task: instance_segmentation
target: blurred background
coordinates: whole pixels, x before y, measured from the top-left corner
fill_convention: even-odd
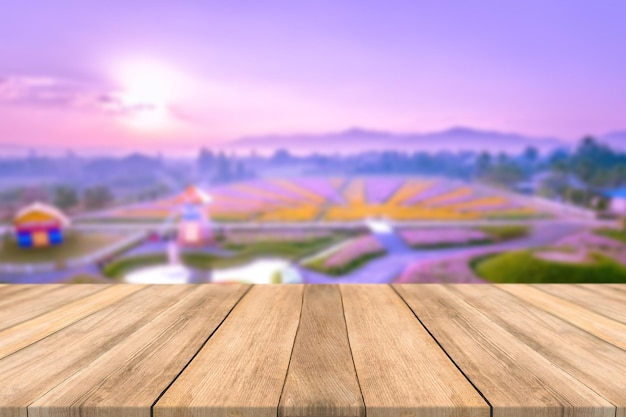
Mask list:
[[[626,93],[625,2],[572,1],[476,2],[353,1],[279,2],[95,2],[56,0],[0,3],[0,221],[0,283],[98,282],[161,283],[237,282],[269,283],[510,282],[626,282]]]

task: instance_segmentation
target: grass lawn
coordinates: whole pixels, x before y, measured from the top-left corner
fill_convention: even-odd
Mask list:
[[[530,230],[528,226],[520,225],[503,225],[499,226],[493,225],[495,226],[489,226],[477,227],[476,229],[490,236],[493,240],[498,241],[502,241],[514,239],[523,237],[527,236]]]
[[[608,229],[598,229],[593,232],[596,233],[596,234],[614,239],[623,243],[626,243],[626,231],[625,231],[621,229],[612,229],[606,228]]]
[[[260,256],[280,256],[294,261],[315,253],[337,243],[346,237],[341,233],[337,233],[332,235],[317,237],[301,241],[261,241],[248,244],[227,244],[223,247],[228,250],[237,251],[237,256],[251,257]]]
[[[110,262],[104,266],[103,271],[104,275],[111,278],[121,278],[130,271],[144,267],[155,265],[164,264],[167,262],[167,258],[165,254],[152,254],[148,255],[142,255],[123,258]]]
[[[65,239],[62,244],[43,248],[20,248],[12,236],[6,236],[0,248],[0,262],[5,263],[25,264],[30,263],[62,262],[79,257],[84,256],[115,242],[123,238],[123,235],[100,233],[89,233],[69,232],[65,234]]]
[[[80,274],[69,278],[63,281],[64,284],[106,284],[115,282],[106,278],[87,274]]]
[[[472,266],[477,275],[491,282],[498,283],[626,283],[626,267],[606,257],[599,255],[593,255],[594,262],[590,264],[574,264],[548,261],[535,258],[532,251],[525,250],[523,251],[508,252],[479,259],[472,262]]]
[[[245,245],[225,245],[226,249],[234,251],[235,255],[226,257],[207,253],[195,252],[181,254],[182,262],[193,269],[216,269],[236,267],[250,262],[257,258],[268,257],[278,257],[293,261],[313,254],[341,240],[339,236],[326,236],[299,242],[258,242]],[[103,272],[106,276],[114,278],[121,278],[129,272],[147,266],[164,264],[168,261],[165,253],[129,257],[116,260],[106,265]]]

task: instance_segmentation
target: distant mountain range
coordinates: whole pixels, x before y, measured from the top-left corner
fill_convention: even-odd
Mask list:
[[[227,148],[247,148],[261,151],[282,148],[297,151],[318,151],[322,153],[345,152],[385,149],[434,151],[445,150],[455,151],[464,150],[478,150],[519,152],[529,146],[533,146],[543,151],[549,150],[560,147],[571,147],[575,143],[552,137],[530,137],[518,134],[473,129],[464,127],[456,127],[447,130],[429,133],[394,133],[356,128],[337,133],[317,134],[274,135],[245,138],[228,143]]]
[[[428,151],[433,152],[444,150],[455,151],[465,150],[498,152],[502,151],[513,152],[520,152],[528,146],[533,146],[544,152],[559,148],[573,148],[578,144],[579,140],[566,140],[554,137],[532,137],[519,134],[469,128],[465,127],[455,127],[446,130],[427,133],[398,133],[358,128],[354,128],[339,132],[320,134],[291,134],[255,136],[221,143],[218,147],[227,150],[270,152],[283,148],[295,153],[316,152],[329,154],[338,153],[384,150]],[[67,153],[67,148],[52,146],[44,147],[33,147],[16,143],[0,143],[0,156],[23,155],[31,149],[36,148],[40,154],[61,155]],[[626,130],[595,136],[599,141],[607,144],[616,149],[626,151]],[[74,149],[79,154],[123,154],[127,151],[104,149]],[[135,149],[134,151],[151,153],[155,150]],[[180,149],[188,147],[179,144]],[[164,148],[165,153],[170,151]]]

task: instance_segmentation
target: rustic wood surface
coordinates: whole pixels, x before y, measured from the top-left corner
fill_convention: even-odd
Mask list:
[[[389,285],[181,285],[0,285],[0,417],[328,417],[517,416],[626,417],[626,285],[515,285],[411,284]]]
[[[365,409],[353,362],[345,321],[341,295],[337,286],[329,285],[317,285],[305,287],[301,318],[293,349],[292,356],[279,407],[279,417],[306,417],[312,415],[334,417],[365,417]]]
[[[511,284],[499,286],[500,288],[555,316],[572,323],[588,332],[617,346],[626,351],[626,324],[613,320],[601,314],[595,313],[584,306],[546,292],[542,290],[536,285]]]

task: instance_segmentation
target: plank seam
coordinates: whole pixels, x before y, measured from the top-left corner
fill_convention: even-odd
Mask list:
[[[250,285],[242,294],[228,311],[224,317],[188,361],[173,379],[163,390],[157,397],[150,407],[150,417],[154,417],[154,407],[156,404],[176,381],[188,367],[202,350],[211,338],[221,327],[226,320],[230,315],[234,309],[238,306],[241,301],[248,293],[254,285]]]
[[[19,349],[1,359],[3,360],[20,351],[53,335],[59,332],[84,320],[93,315],[102,311],[103,310],[97,310],[90,314],[85,316],[74,322],[40,339],[29,345]],[[31,401],[26,407],[26,417],[29,417],[29,409],[32,405],[36,401],[50,392],[80,371],[78,368],[76,371],[69,375],[54,386]],[[149,288],[153,285],[149,285],[144,288],[136,292],[127,295],[121,298],[115,302],[102,308],[105,309],[109,307],[114,304],[116,304],[130,296],[140,293],[147,290]],[[95,294],[100,292],[98,290]],[[74,285],[80,285],[79,283]]]
[[[301,324],[304,300],[305,295],[306,291],[306,285],[303,288],[301,299],[301,306],[299,316],[298,324],[294,338],[291,350],[288,364],[283,383],[279,397],[277,406],[276,411],[276,416],[279,417],[280,415],[280,406],[282,401],[284,390],[286,384],[290,369],[293,356],[294,349],[295,347],[295,343],[299,333]]]
[[[603,313],[594,309],[589,308],[587,305],[580,304],[571,300],[555,294],[551,292],[545,290],[541,284],[535,284],[530,288],[534,288],[550,296],[552,296],[566,302],[575,304],[579,307],[584,309],[590,312],[601,316],[609,320],[626,325],[626,322],[610,317]],[[585,289],[586,292],[591,290]],[[597,285],[602,285],[601,283]]]
[[[465,373],[461,368],[453,359],[436,338],[420,319],[415,312],[407,302],[402,296],[396,289],[394,285],[389,285],[392,289],[400,298],[413,314],[420,324],[430,336],[448,358],[450,361],[470,384],[483,399],[488,405],[490,409],[490,417],[493,417],[493,407],[486,397],[471,380]]]
[[[0,360],[4,360],[17,353],[24,349],[25,349],[50,337],[61,331],[62,331],[71,326],[73,326],[82,321],[101,311],[106,308],[110,307],[111,305],[116,304],[130,296],[141,292],[147,290],[148,286],[136,292],[128,294],[111,304],[105,306],[100,310],[95,311],[87,315],[82,317],[75,321],[47,335],[42,338],[37,340],[26,346],[24,346],[13,352],[3,357],[0,357]],[[58,309],[53,309],[47,313],[53,311]],[[79,284],[69,284],[72,285],[81,285]],[[99,293],[99,291],[93,294]],[[91,294],[85,297],[93,295]],[[14,327],[12,326],[6,329]]]
[[[586,329],[558,315],[544,309],[527,301],[521,297],[495,286],[496,289],[510,295],[514,297],[518,300],[523,304],[530,306],[543,312],[559,320],[569,324],[583,331],[593,337],[616,348],[626,352],[626,349],[620,346],[618,346],[603,338],[599,336],[592,333]],[[600,314],[593,311],[584,307],[581,307],[592,313]],[[560,299],[560,297],[555,296],[544,291],[542,292]],[[609,318],[608,319],[621,324],[619,321]]]
[[[19,322],[15,323],[8,327],[2,328],[1,327],[0,331],[4,331],[25,323],[29,321],[34,320],[52,312],[60,309],[64,307],[63,305],[59,306],[43,312],[37,315]],[[103,285],[104,288],[98,290],[90,294],[87,294],[72,301],[72,302],[76,302],[104,291],[111,287],[108,285]],[[36,285],[47,285],[45,284],[33,284]],[[67,327],[74,323],[69,323]],[[62,289],[63,288],[58,288],[57,291]],[[72,283],[67,285],[73,285]],[[18,285],[17,283],[13,285]]]
[[[367,405],[366,405],[358,373],[354,358],[352,347],[351,345],[345,312],[343,296],[340,286],[336,286],[339,292],[341,302],[342,310],[342,314],[344,319],[344,323],[346,330],[346,335],[348,340],[348,344],[350,351],[351,358],[353,365],[358,386],[362,401],[363,407],[363,417],[367,417]]]
[[[494,325],[499,327],[506,332],[513,336],[521,344],[527,346],[551,364],[557,369],[570,377],[610,404],[615,408],[615,412],[614,417],[617,415],[618,406],[602,394],[591,387],[584,381],[580,379],[565,368],[554,361],[540,351],[536,350],[521,337],[491,319],[488,312],[477,306],[470,301],[463,298],[458,294],[454,294],[454,296],[460,299],[491,321]],[[545,313],[550,313],[538,307],[525,302],[525,300],[518,298],[518,302],[522,305],[526,305]],[[553,316],[558,320],[582,330],[573,324],[557,316]],[[615,346],[605,340],[592,335],[601,342],[613,346]],[[507,294],[514,295],[505,291],[503,291]],[[535,314],[534,316],[540,318],[540,317]]]

